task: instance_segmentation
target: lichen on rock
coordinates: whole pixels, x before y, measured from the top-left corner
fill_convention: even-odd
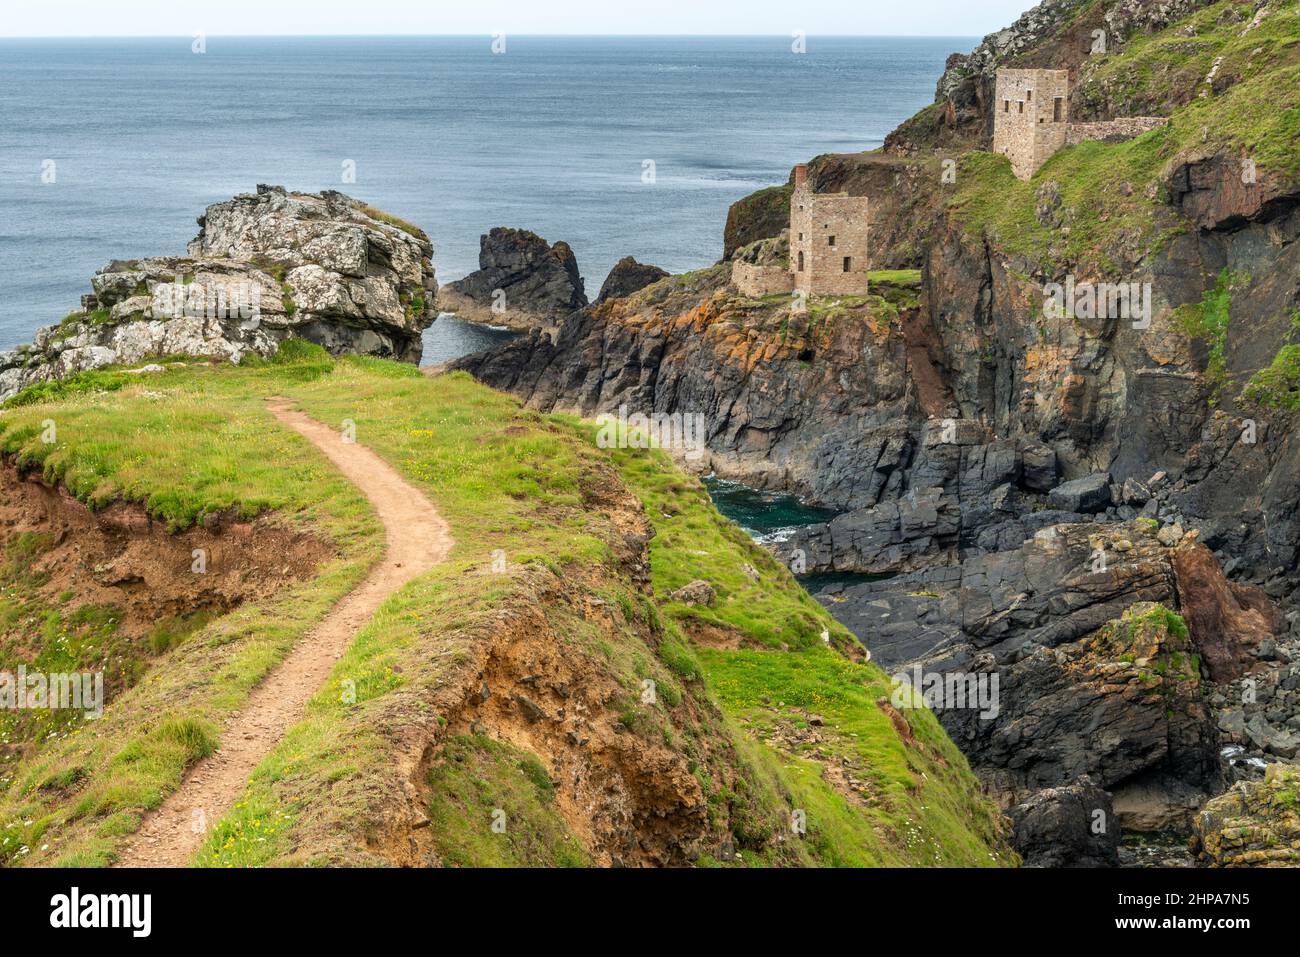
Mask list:
[[[137,364],[147,358],[182,355],[238,362],[247,355],[270,356],[286,338],[305,338],[335,353],[355,352],[417,363],[421,353],[421,331],[432,322],[436,290],[429,240],[420,230],[334,190],[311,195],[259,184],[257,192],[212,205],[199,219],[200,231],[183,256],[163,256],[112,262],[91,278],[92,292],[60,324],[39,330],[32,343],[0,356],[0,398],[8,398],[27,386],[110,365]]]

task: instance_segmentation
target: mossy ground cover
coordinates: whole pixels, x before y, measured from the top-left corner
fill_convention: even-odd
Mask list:
[[[1117,268],[1109,253],[1115,237],[1122,234],[1148,244],[1157,243],[1161,227],[1155,214],[1160,204],[1145,193],[1145,185],[1157,178],[1166,161],[1168,130],[1155,130],[1121,144],[1086,142],[1057,153],[1027,182],[1016,179],[1005,156],[977,151],[963,156],[959,163],[957,187],[950,206],[958,222],[970,232],[988,231],[1002,248],[1022,258],[1044,275],[1054,275],[1066,264],[1112,272]],[[1047,180],[1055,183],[1060,195],[1059,222],[1070,225],[1068,236],[1050,222],[1038,219],[1038,190]]]
[[[1259,150],[1256,163],[1296,174],[1297,158],[1280,137],[1290,126],[1290,141],[1294,142],[1297,113],[1295,97],[1274,99],[1271,110],[1260,109],[1259,88],[1241,91],[1251,94],[1230,110],[1217,109],[1212,101],[1226,94],[1213,94],[1215,82],[1235,81],[1228,95],[1239,85],[1292,81],[1300,53],[1300,6],[1275,1],[1253,29],[1246,29],[1256,11],[1250,6],[1224,0],[1203,6],[1169,28],[1150,34],[1136,30],[1123,46],[1110,53],[1091,57],[1077,96],[1085,104],[1096,102],[1124,116],[1155,112],[1165,115],[1170,107],[1191,104],[1194,114],[1215,120],[1206,133],[1208,143]]]
[[[1255,374],[1244,390],[1244,398],[1268,408],[1300,413],[1300,345],[1289,344],[1282,347],[1269,365]]]
[[[661,635],[653,648],[629,633],[601,651],[630,688],[641,674],[655,675],[671,707],[685,694],[715,698],[724,714],[744,793],[710,793],[740,830],[771,835],[795,806],[807,809],[809,840],[784,842],[738,863],[873,864],[992,863],[996,814],[979,796],[974,777],[927,712],[909,713],[922,749],[906,751],[872,701],[887,681],[874,666],[851,665],[825,643],[847,649],[855,640],[797,585],[790,573],[714,510],[704,489],[655,450],[598,450],[593,423],[535,413],[457,373],[428,379],[408,366],[357,357],[335,362],[307,348],[290,360],[231,367],[195,363],[108,391],[85,391],[68,382],[54,400],[21,405],[0,414],[0,448],[95,506],[126,497],[178,529],[216,512],[272,513],[328,538],[339,555],[315,578],[213,621],[160,656],[132,689],[111,702],[105,717],[49,744],[0,779],[0,853],[6,863],[103,864],[190,764],[220,744],[217,730],[253,686],[362,575],[378,554],[382,536],[369,506],[304,439],[280,427],[265,409],[266,396],[287,395],[309,414],[340,429],[346,427],[427,493],[451,525],[456,544],[449,560],[396,593],[363,629],[297,724],[255,771],[237,807],[213,827],[196,863],[216,866],[344,862],[369,825],[370,793],[391,777],[385,727],[436,719],[429,703],[450,664],[462,660],[473,632],[530,596],[530,569],[572,580],[611,561],[609,545],[589,503],[589,488],[614,476],[639,496],[657,532],[650,549],[655,603],[620,584],[604,597]],[[525,755],[473,738],[455,743],[469,767],[434,771],[431,813],[445,861],[466,864],[583,863]],[[821,776],[816,763],[763,745],[764,700],[813,701],[826,712],[836,749],[859,763],[880,794],[872,806],[852,803]],[[483,844],[484,809],[493,801],[510,803],[527,823],[514,844]],[[712,607],[689,607],[667,600],[668,592],[697,577],[711,580],[719,595]],[[733,652],[698,649],[689,635],[700,624],[739,634],[745,647]],[[672,720],[642,713],[629,699],[625,723],[631,733],[677,736]],[[555,632],[589,650],[594,640],[556,610]],[[498,552],[521,574],[481,574]],[[43,443],[41,423],[55,421],[59,441]],[[327,794],[326,837],[315,816]]]

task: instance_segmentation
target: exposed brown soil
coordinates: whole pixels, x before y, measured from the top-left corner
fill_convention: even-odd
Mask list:
[[[619,705],[627,696],[626,689],[616,683],[601,658],[570,653],[560,642],[538,641],[538,627],[523,626],[500,636],[462,706],[448,717],[450,734],[482,733],[540,756],[556,784],[557,810],[600,867],[683,863],[682,849],[708,828],[706,795],[682,754],[619,723]],[[604,628],[617,628],[611,611],[606,610]]]
[[[220,750],[191,767],[177,790],[145,818],[137,835],[124,852],[118,866],[184,866],[198,849],[205,835],[190,826],[194,811],[202,810],[208,822],[216,822],[228,811],[243,790],[251,772],[302,715],[306,703],[324,681],[331,667],[383,602],[405,584],[445,559],[453,544],[449,528],[428,499],[370,449],[344,441],[337,432],[291,408],[287,400],[273,399],[270,408],[281,423],[309,439],[371,501],[386,529],[386,554],[361,584],[340,601],[251,694],[243,707],[222,729]]]
[[[1181,545],[1173,554],[1174,568],[1176,574],[1180,612],[1184,618],[1192,640],[1200,650],[1215,681],[1224,682],[1235,680],[1259,663],[1252,653],[1263,640],[1276,637],[1285,626],[1280,613],[1260,587],[1228,581],[1211,551],[1199,542]]]
[[[747,819],[753,809],[711,802],[709,794],[744,791],[735,779],[739,764],[715,707],[687,683],[677,704],[660,695],[655,706],[638,705],[643,688],[626,680],[599,647],[602,642],[627,647],[632,632],[652,650],[661,636],[649,622],[599,595],[634,581],[648,598],[648,545],[651,529],[640,501],[611,474],[593,474],[584,486],[584,510],[605,529],[613,560],[608,566],[568,569],[560,576],[541,566],[520,568],[517,597],[464,631],[440,637],[443,649],[432,656],[438,663],[422,694],[414,689],[413,667],[406,670],[414,700],[402,705],[395,696],[388,709],[371,720],[395,731],[393,762],[401,789],[377,781],[371,792],[385,791],[367,810],[366,847],[336,842],[325,858],[342,864],[443,865],[430,819],[430,772],[458,751],[446,745],[459,735],[484,736],[531,753],[544,765],[554,786],[555,809],[596,866],[684,866],[702,853],[718,854],[727,836],[732,813]],[[666,716],[675,730],[669,741],[657,725]],[[646,722],[626,720],[635,710],[648,714]],[[419,656],[427,661],[436,645],[426,645]]]
[[[904,314],[902,330],[905,343],[909,373],[917,391],[917,400],[923,412],[930,416],[943,416],[954,403],[954,398],[934,358],[941,351],[936,331],[927,313],[921,310],[911,310]]]
[[[705,647],[723,650],[734,650],[744,647],[761,647],[737,629],[723,627],[691,618],[684,621],[687,632],[695,643]]]
[[[51,608],[65,604],[58,597],[71,593],[69,612],[83,605],[113,605],[122,610],[118,632],[134,640],[148,633],[160,620],[205,611],[224,613],[245,602],[268,596],[288,581],[308,578],[332,550],[324,541],[265,517],[250,521],[221,519],[178,533],[169,532],[165,523],[150,518],[142,505],[120,502],[94,512],[63,489],[22,475],[7,462],[0,470],[0,535],[6,543],[22,532],[45,536],[50,544],[39,551],[30,569],[43,581],[34,597]],[[205,558],[203,571],[196,570],[195,553],[199,549]]]

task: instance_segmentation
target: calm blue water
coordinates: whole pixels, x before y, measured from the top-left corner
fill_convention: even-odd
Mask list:
[[[0,40],[0,348],[9,348],[76,307],[92,273],[111,259],[182,252],[205,205],[266,182],[304,190],[339,189],[423,226],[433,239],[440,282],[476,269],[479,235],[495,225],[521,226],[572,244],[592,297],[615,260],[629,254],[677,273],[718,259],[727,206],[753,189],[784,180],[792,164],[820,153],[874,148],[897,123],[929,102],[947,54],[974,46],[974,38],[810,38],[807,55],[791,54],[788,38],[510,37],[505,55],[492,55],[489,38],[213,38],[202,56],[191,52],[191,39],[87,40]],[[56,161],[56,183],[40,182],[44,160]],[[656,161],[656,183],[641,182],[645,159]],[[342,183],[344,160],[356,163],[356,183]]]

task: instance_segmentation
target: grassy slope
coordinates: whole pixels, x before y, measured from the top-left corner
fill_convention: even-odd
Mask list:
[[[1139,100],[1140,90],[1164,100],[1175,84],[1192,84],[1195,90],[1220,56],[1219,74],[1242,78],[1222,93],[1193,97],[1189,104],[1174,108],[1169,126],[1120,144],[1089,142],[1061,150],[1026,183],[1014,178],[1006,158],[990,153],[968,153],[961,161],[953,207],[964,227],[973,232],[988,230],[1002,248],[1051,274],[1064,262],[1105,269],[1112,265],[1104,252],[1121,238],[1134,245],[1159,248],[1161,229],[1182,228],[1157,222],[1164,180],[1183,156],[1225,151],[1254,160],[1259,176],[1273,175],[1288,183],[1300,176],[1300,155],[1295,148],[1300,128],[1300,4],[1281,5],[1254,30],[1242,37],[1243,23],[1222,18],[1233,3],[1223,0],[1154,35],[1138,35],[1123,49],[1103,56],[1078,91],[1085,100],[1107,88],[1110,98]],[[1068,238],[1036,218],[1037,190],[1050,180],[1060,188],[1062,216],[1071,228]],[[1194,41],[1180,33],[1189,22],[1197,28]]]
[[[265,410],[262,396],[307,373],[302,367],[274,367],[255,373],[222,376],[197,369],[171,371],[115,392],[84,392],[73,386],[64,401],[12,410],[0,417],[0,449],[51,482],[62,482],[84,501],[102,504],[119,497],[145,503],[155,517],[182,528],[209,512],[275,510],[280,520],[308,527],[332,542],[338,555],[314,580],[289,587],[274,600],[241,607],[173,649],[99,720],[63,730],[47,740],[32,759],[0,770],[0,861],[34,860],[70,864],[102,864],[119,838],[137,827],[141,810],[157,804],[191,760],[214,749],[219,724],[307,630],[360,579],[381,551],[380,528],[367,502],[297,435],[283,430]],[[46,445],[40,436],[46,418],[55,422],[59,441]]]
[[[428,717],[428,702],[439,686],[437,654],[455,658],[474,629],[523,599],[537,573],[575,577],[609,559],[607,545],[592,529],[581,486],[612,460],[593,445],[591,425],[521,410],[515,402],[456,374],[429,381],[406,367],[369,359],[238,369],[194,366],[100,393],[69,393],[51,403],[22,406],[0,415],[0,446],[95,503],[124,495],[180,528],[208,511],[277,509],[286,521],[306,523],[334,542],[339,556],[320,577],[258,606],[240,608],[165,652],[134,688],[111,703],[105,719],[44,743],[36,756],[5,772],[0,793],[0,854],[6,862],[102,864],[193,759],[216,747],[219,721],[378,555],[377,526],[368,507],[301,438],[280,428],[263,408],[263,396],[285,393],[324,422],[355,421],[358,436],[428,492],[451,524],[458,544],[449,561],[394,595],[343,658],[301,722],[260,767],[239,805],[213,832],[199,859],[214,866],[332,859],[309,853],[322,794],[332,828],[365,827],[366,790],[383,784],[388,753],[379,728]],[[876,667],[852,664],[823,644],[822,633],[841,645],[853,641],[771,558],[713,510],[700,484],[677,471],[658,453],[629,450],[612,454],[623,480],[641,497],[658,532],[651,545],[654,588],[663,608],[636,608],[637,594],[617,588],[607,596],[631,615],[652,617],[663,634],[653,649],[631,634],[602,650],[627,683],[653,674],[671,705],[662,715],[629,714],[629,724],[669,737],[677,733],[679,696],[713,698],[722,709],[745,794],[710,793],[736,827],[771,833],[795,806],[808,811],[808,836],[741,857],[741,863],[868,864],[992,864],[997,815],[981,797],[964,760],[927,711],[908,714],[920,746],[906,748],[874,701],[885,693],[886,679]],[[455,741],[467,759],[435,782],[430,814],[443,858],[452,863],[581,864],[583,857],[526,755],[473,737]],[[824,780],[810,745],[777,749],[761,743],[780,722],[803,724],[808,708],[826,717],[820,759],[849,760],[866,796],[851,804]],[[522,826],[506,847],[482,832],[482,807],[504,796],[517,803]],[[696,650],[688,636],[699,620],[743,635],[748,650]],[[667,602],[668,591],[698,576],[713,581],[720,597],[708,610]],[[521,574],[475,575],[497,548]],[[47,417],[59,424],[59,442],[45,446],[38,430]],[[342,681],[356,682],[356,702],[342,701]],[[581,622],[563,622],[574,641],[583,641]]]
[[[962,756],[927,710],[908,712],[908,718],[923,747],[906,749],[875,700],[889,696],[889,680],[877,666],[854,664],[829,646],[851,647],[856,640],[796,583],[788,571],[713,508],[702,485],[677,471],[664,457],[625,450],[615,453],[627,482],[643,501],[658,533],[651,544],[654,583],[659,599],[693,579],[713,582],[719,596],[710,608],[666,602],[665,614],[688,634],[695,622],[738,631],[750,647],[733,650],[701,648],[695,652],[713,696],[745,743],[766,739],[783,720],[805,730],[809,711],[827,719],[819,741],[784,750],[763,748],[761,759],[795,803],[809,810],[809,838],[823,861],[846,865],[989,864],[994,827]],[[823,781],[820,765],[810,757],[817,751],[860,767],[872,797],[853,809]]]

